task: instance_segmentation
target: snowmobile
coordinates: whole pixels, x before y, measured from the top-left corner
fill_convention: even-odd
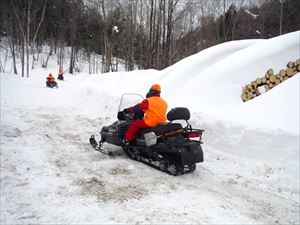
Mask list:
[[[63,75],[58,75],[57,79],[60,80],[64,80],[64,79]]]
[[[58,85],[56,81],[51,82],[47,81],[46,82],[46,86],[50,88],[58,88]]]
[[[188,109],[184,107],[179,107],[171,109],[167,114],[168,123],[163,124],[159,124],[155,127],[144,128],[139,130],[134,141],[130,142],[130,145],[124,145],[122,141],[128,128],[133,121],[144,117],[144,113],[142,112],[134,114],[128,112],[125,102],[130,106],[134,105],[134,101],[127,101],[128,97],[132,98],[132,96],[139,98],[139,102],[144,99],[141,95],[133,94],[123,94],[121,99],[117,116],[118,120],[108,126],[103,126],[100,132],[101,138],[98,145],[93,134],[89,139],[91,146],[96,150],[105,154],[112,155],[112,153],[102,148],[104,142],[122,147],[127,156],[132,159],[146,164],[159,170],[175,176],[193,172],[196,168],[196,163],[203,162],[202,139],[202,133],[205,131],[201,129],[195,129],[187,122],[190,118],[190,113]]]

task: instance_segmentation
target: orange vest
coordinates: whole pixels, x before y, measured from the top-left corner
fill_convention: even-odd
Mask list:
[[[162,123],[166,122],[166,113],[168,105],[167,104],[161,97],[156,96],[152,96],[147,99],[148,101],[148,109],[144,110],[145,112],[145,114],[144,121],[147,125],[152,127],[157,125],[158,123]]]

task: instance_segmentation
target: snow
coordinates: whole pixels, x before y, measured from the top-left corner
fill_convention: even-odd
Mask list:
[[[119,32],[119,30],[118,26],[115,25],[113,28],[113,31],[117,33]]]
[[[58,69],[53,58],[48,69],[37,68],[31,72],[30,79],[6,73],[1,75],[1,201],[0,218],[1,224],[127,224],[204,224],[299,224],[299,73],[268,92],[250,101],[243,103],[240,98],[242,87],[258,77],[262,77],[270,67],[276,72],[286,66],[287,62],[299,59],[300,31],[266,40],[246,40],[229,42],[212,47],[187,58],[161,71],[147,70],[90,75],[85,72],[75,75],[65,73],[65,81],[58,81],[59,89],[45,88],[45,79],[49,72],[55,73]],[[178,106],[187,106],[192,114],[190,122],[195,128],[205,129],[203,139],[204,163],[197,164],[197,168],[194,173],[176,177],[170,176],[138,162],[128,159],[120,148],[107,144],[103,147],[115,153],[114,157],[105,156],[91,149],[88,140],[92,133],[99,140],[99,129],[115,121],[121,95],[128,92],[145,95],[152,83],[159,83],[162,87],[162,95],[169,104],[169,109]]]
[[[249,15],[252,16],[253,19],[255,19],[260,15],[255,14],[251,12],[247,9],[243,10]]]

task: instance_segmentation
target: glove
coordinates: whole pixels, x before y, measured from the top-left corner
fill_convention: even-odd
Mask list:
[[[129,109],[127,108],[126,108],[122,111],[127,114],[129,113]]]

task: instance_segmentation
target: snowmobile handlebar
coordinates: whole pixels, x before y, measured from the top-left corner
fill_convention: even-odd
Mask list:
[[[135,115],[131,113],[127,110],[129,109],[124,109],[123,111],[119,111],[118,114],[117,119],[118,117],[118,120],[132,121],[134,116]]]
[[[144,117],[144,113],[143,111],[138,113],[133,113],[129,112],[129,110],[127,109],[122,110],[124,111],[119,111],[117,116],[118,120],[124,120],[129,122],[130,121],[141,119]]]

